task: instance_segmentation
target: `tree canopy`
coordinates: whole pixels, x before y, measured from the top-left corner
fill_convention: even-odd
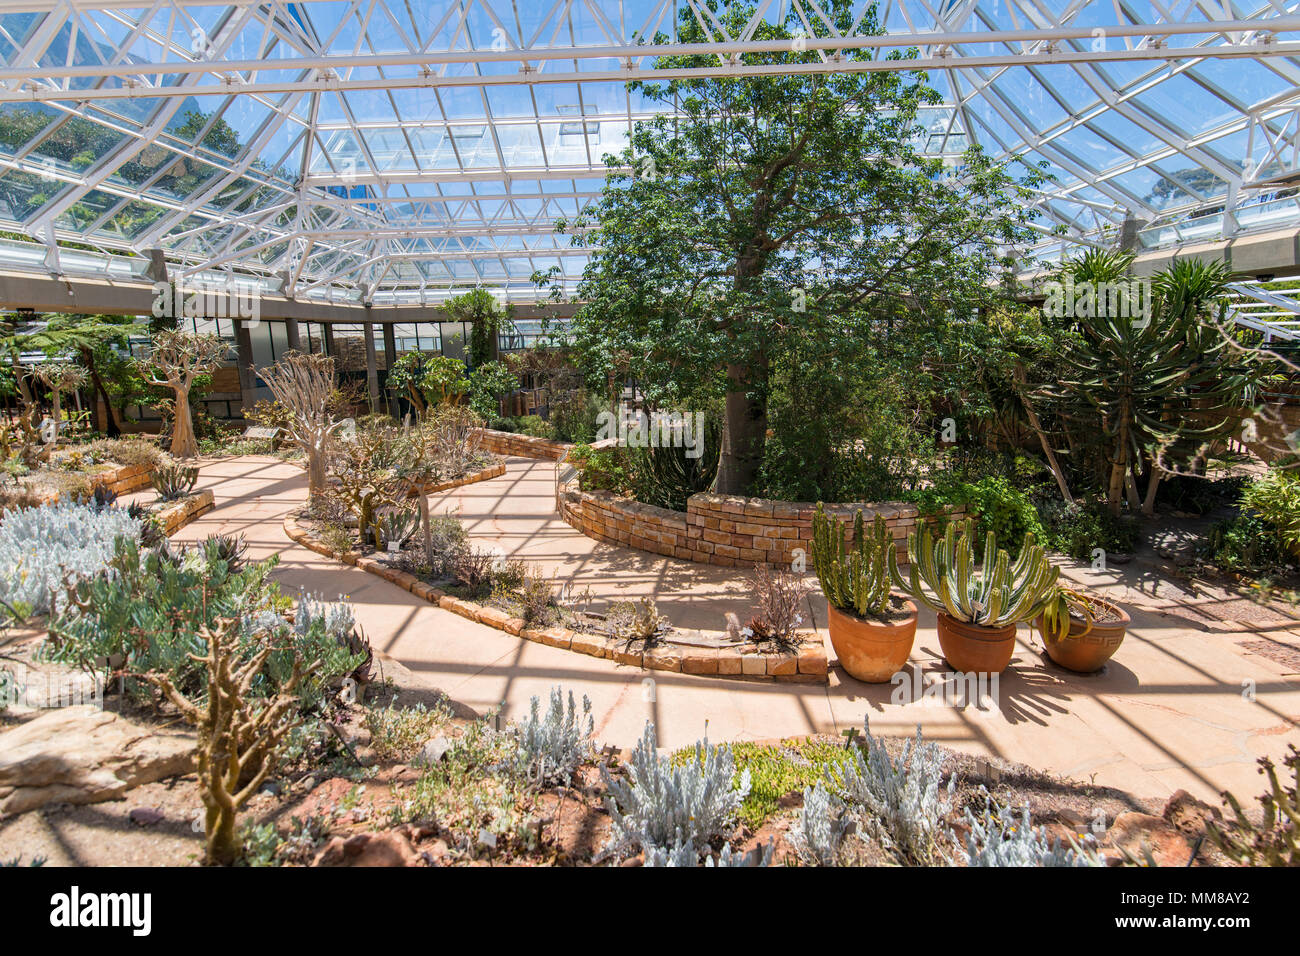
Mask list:
[[[1008,263],[1002,250],[1027,237],[1026,187],[974,148],[953,165],[918,151],[920,109],[940,99],[919,71],[848,71],[828,74],[692,78],[633,84],[647,98],[679,112],[638,123],[623,154],[606,158],[612,173],[589,218],[557,227],[594,227],[583,239],[595,249],[576,295],[584,304],[575,318],[573,341],[591,367],[631,372],[644,382],[654,399],[680,403],[725,393],[725,421],[718,490],[737,494],[751,488],[764,460],[768,401],[775,367],[796,353],[855,354],[877,329],[919,312],[951,314],[971,310],[994,292],[991,282]],[[751,65],[780,66],[816,58],[800,40],[801,22],[793,11],[781,26],[761,21],[752,39],[790,41],[786,51],[743,54]],[[748,2],[707,3],[721,22],[739,34],[754,11]],[[839,30],[849,31],[855,16],[848,0],[833,0],[824,9]],[[685,54],[659,58],[658,68],[703,67],[717,61],[705,55]],[[682,43],[707,41],[689,10],[678,21]],[[877,56],[872,50],[845,51],[847,66]],[[873,11],[867,11],[864,28],[880,33]]]

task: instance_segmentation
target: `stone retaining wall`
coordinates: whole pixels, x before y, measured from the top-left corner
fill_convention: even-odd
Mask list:
[[[480,448],[493,454],[557,461],[563,460],[573,446],[568,443],[542,438],[484,428],[476,429],[480,439]]]
[[[597,540],[677,558],[728,567],[742,567],[760,564],[789,568],[799,548],[809,561],[812,519],[817,504],[699,493],[690,497],[685,514],[625,499],[607,492],[581,492],[572,481],[559,490],[557,503],[562,517],[568,524]],[[866,502],[825,505],[826,513],[849,519],[860,509],[869,523],[877,513],[883,516],[895,540],[899,558],[906,562],[906,538],[919,519],[919,509],[913,504],[901,502],[872,503]],[[948,511],[953,518],[965,515],[964,506]]]
[[[214,492],[209,487],[168,505],[159,510],[156,515],[165,535],[170,536],[178,530],[191,522],[204,513],[212,509],[214,502]]]

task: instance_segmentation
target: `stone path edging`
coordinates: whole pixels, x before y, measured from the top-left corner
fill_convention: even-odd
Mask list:
[[[355,551],[335,552],[313,537],[299,521],[297,513],[290,513],[283,520],[283,530],[290,539],[318,554],[349,564],[382,578],[420,598],[450,612],[523,639],[644,669],[691,674],[805,683],[828,683],[829,669],[824,645],[816,632],[791,652],[767,652],[744,646],[712,648],[670,644],[639,650],[615,638],[558,627],[531,627],[524,619],[511,616],[502,610],[455,597],[389,565]],[[460,480],[435,487],[428,494],[504,475],[504,462]]]

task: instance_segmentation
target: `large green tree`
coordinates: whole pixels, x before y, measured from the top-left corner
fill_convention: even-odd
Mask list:
[[[1026,238],[1029,204],[1024,187],[975,149],[954,166],[920,152],[919,109],[941,99],[914,71],[848,71],[738,77],[689,76],[655,84],[632,83],[641,96],[674,112],[636,125],[626,152],[606,160],[615,168],[585,225],[595,225],[581,240],[595,248],[576,297],[584,303],[574,322],[574,343],[596,369],[624,368],[669,400],[686,400],[716,387],[725,394],[725,422],[717,489],[730,494],[750,490],[763,464],[773,370],[795,341],[852,342],[918,312],[961,313],[987,297],[1005,261],[1002,250]],[[801,38],[801,23],[793,9],[784,24],[760,22],[751,39],[789,42],[788,49],[742,55],[747,65],[774,67],[818,63],[820,55]],[[710,11],[734,35],[741,35],[754,12],[751,3],[707,1]],[[659,58],[656,67],[676,70],[716,67],[717,56],[685,54]],[[849,0],[832,0],[822,6],[837,31],[850,32],[857,20]],[[707,42],[691,11],[683,7],[677,32],[684,43]],[[849,67],[878,55],[872,50],[842,51]],[[874,10],[868,8],[856,30],[879,32]],[[830,35],[828,24],[817,22],[817,36]],[[810,414],[816,414],[817,396],[809,395]]]

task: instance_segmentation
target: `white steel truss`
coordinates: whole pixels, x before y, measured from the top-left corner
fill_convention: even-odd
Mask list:
[[[1039,255],[1050,258],[1083,246],[1113,243],[1126,219],[1136,220],[1142,245],[1151,248],[1300,222],[1300,0],[881,0],[874,6],[885,35],[865,32],[868,3],[857,4],[854,30],[838,32],[818,0],[756,0],[752,20],[733,36],[704,0],[104,0],[0,0],[0,229],[23,233],[46,245],[41,267],[60,274],[71,242],[129,256],[160,247],[182,277],[223,271],[257,277],[286,294],[348,301],[434,301],[463,286],[490,285],[518,298],[533,297],[531,274],[554,267],[571,287],[586,257],[580,235],[554,233],[555,219],[573,219],[600,193],[608,155],[622,150],[632,125],[657,108],[625,84],[671,75],[653,68],[656,57],[685,50],[675,32],[683,9],[700,24],[709,42],[688,47],[718,61],[687,73],[712,75],[924,68],[946,103],[923,113],[922,149],[955,160],[973,142],[1002,159],[1045,167],[1054,178],[1038,197]],[[755,40],[757,25],[792,15],[804,25],[817,62],[795,66],[753,66],[740,57],[786,46]],[[913,49],[914,59],[889,59],[886,54]]]

